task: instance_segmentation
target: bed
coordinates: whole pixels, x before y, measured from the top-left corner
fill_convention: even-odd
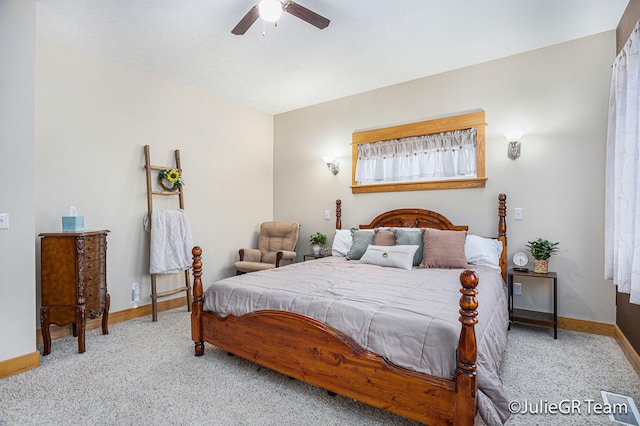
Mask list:
[[[196,356],[204,355],[205,342],[271,369],[325,389],[430,425],[469,425],[476,424],[479,410],[486,424],[502,424],[508,417],[507,401],[497,374],[505,345],[508,321],[505,285],[506,267],[506,196],[498,195],[498,226],[496,240],[501,244],[497,268],[472,264],[466,269],[412,268],[387,268],[335,256],[220,280],[203,292],[201,248],[193,247],[193,300],[191,326]],[[427,228],[448,231],[467,231],[467,226],[455,226],[444,216],[433,211],[418,209],[400,209],[383,213],[359,229]],[[399,311],[415,312],[422,309],[421,304],[437,311],[438,315],[428,313],[426,320],[419,311],[415,320],[394,320]],[[402,347],[406,340],[423,347],[416,364],[406,358],[414,351],[412,346]],[[397,327],[421,328],[423,323],[426,331],[416,339]],[[337,201],[336,229],[341,230],[341,204]],[[393,284],[392,290],[377,291],[379,281]],[[366,305],[374,307],[369,315],[359,307]],[[405,340],[394,340],[394,331]],[[431,287],[441,280],[441,287]]]

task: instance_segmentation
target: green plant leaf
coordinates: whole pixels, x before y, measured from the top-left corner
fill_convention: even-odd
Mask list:
[[[527,247],[535,259],[542,260],[548,259],[558,250],[557,245],[558,247],[559,242],[552,243],[545,239],[539,238],[533,241],[528,241]]]

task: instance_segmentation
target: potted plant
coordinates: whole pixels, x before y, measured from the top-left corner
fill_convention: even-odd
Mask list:
[[[326,243],[327,239],[326,235],[319,232],[316,233],[311,235],[310,240],[309,239],[313,252],[314,255],[317,256],[319,255],[322,247]]]
[[[534,272],[539,273],[548,273],[548,260],[558,249],[558,242],[552,243],[545,239],[539,238],[537,240],[529,241],[526,246],[529,250],[534,258]]]

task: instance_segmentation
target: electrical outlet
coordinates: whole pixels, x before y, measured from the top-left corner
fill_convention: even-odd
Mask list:
[[[513,283],[513,294],[516,295],[521,295],[522,293],[522,288],[521,290],[522,284],[520,283]]]
[[[331,216],[331,214],[329,210],[326,210],[325,213],[325,220],[330,220]]]
[[[0,229],[9,229],[9,213],[0,213]]]
[[[132,289],[132,301],[135,302],[139,301],[140,299],[140,292],[139,283],[137,282],[133,282],[131,287]]]

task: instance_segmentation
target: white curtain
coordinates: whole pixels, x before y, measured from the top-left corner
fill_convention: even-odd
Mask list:
[[[639,89],[640,77],[640,33],[639,22],[614,63],[610,97],[606,160],[605,237],[605,279],[612,279],[620,292],[629,293],[631,303],[640,304],[640,167],[639,163],[640,145],[640,93]]]
[[[464,130],[362,144],[358,146],[358,160],[356,166],[356,182],[363,184],[428,180],[444,178],[455,178],[475,176],[476,172],[476,128]]]

